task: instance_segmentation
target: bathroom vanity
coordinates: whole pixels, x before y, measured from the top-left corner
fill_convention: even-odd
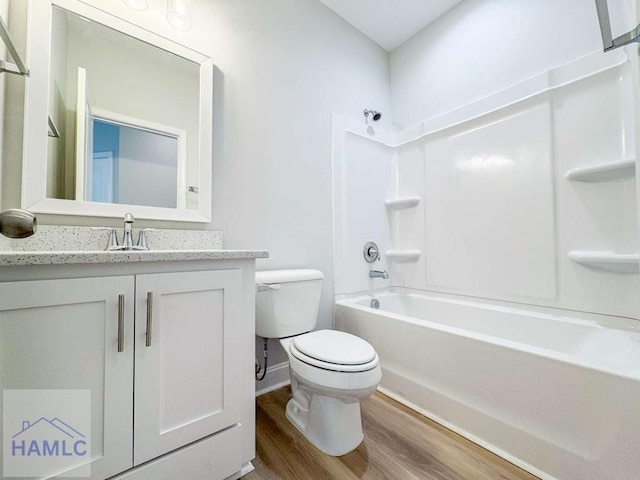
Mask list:
[[[267,252],[222,250],[221,232],[199,230],[158,230],[149,234],[150,251],[105,251],[106,236],[89,228],[44,225],[29,239],[8,244],[0,237],[0,388],[6,391],[39,390],[45,397],[53,391],[85,391],[90,397],[89,427],[74,432],[89,442],[88,455],[69,467],[53,466],[43,474],[9,476],[5,468],[16,450],[12,441],[36,424],[59,428],[66,417],[53,409],[16,418],[3,402],[3,416],[4,436],[1,466],[3,478],[19,477],[154,480],[237,478],[250,470],[255,453],[254,333],[255,259],[267,257]],[[24,121],[21,207],[37,214],[80,216],[96,219],[123,218],[131,230],[133,217],[150,221],[211,223],[214,65],[211,57],[80,0],[29,0],[24,19],[27,33]],[[130,154],[148,144],[172,156],[163,160],[149,150],[135,159]],[[130,238],[125,237],[124,248],[134,248]],[[81,473],[82,465],[90,465],[90,474]],[[65,403],[51,400],[49,407]]]
[[[0,252],[0,389],[59,389],[90,390],[91,405],[90,479],[163,479],[190,478],[216,479],[237,478],[249,469],[255,455],[254,346],[255,259],[269,255],[263,251],[200,250],[138,252]]]

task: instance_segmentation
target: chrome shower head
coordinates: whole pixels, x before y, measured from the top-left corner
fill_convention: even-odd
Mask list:
[[[377,111],[368,109],[365,109],[364,112],[365,119],[368,121],[369,115],[371,115],[374,122],[375,121],[379,121],[381,117],[381,113]]]

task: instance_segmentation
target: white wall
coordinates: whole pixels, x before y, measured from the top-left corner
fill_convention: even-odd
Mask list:
[[[215,223],[225,231],[225,246],[233,248],[267,248],[271,259],[257,263],[259,269],[305,266],[322,270],[325,275],[318,327],[329,327],[332,323],[333,297],[331,164],[331,116],[334,112],[358,116],[366,106],[389,112],[387,54],[315,0],[280,0],[273,2],[252,2],[243,9],[239,6],[220,12],[219,22],[232,29],[223,41],[227,48],[214,55],[214,60],[224,74],[224,145],[217,144],[214,165],[213,207]]]
[[[539,73],[562,65],[601,48],[602,44],[594,1],[580,0],[466,0],[391,53],[391,85],[394,119],[397,124],[406,127],[452,110],[511,86]]]
[[[118,164],[118,202],[124,204],[157,206],[175,208],[177,203],[177,156],[178,152],[177,139],[132,128],[120,128],[120,145]],[[140,179],[144,180],[142,189]]]

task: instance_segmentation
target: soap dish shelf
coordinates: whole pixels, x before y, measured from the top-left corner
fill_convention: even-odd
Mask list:
[[[571,260],[577,263],[587,266],[594,267],[619,273],[640,273],[640,253],[618,253],[602,251],[571,251],[568,255]]]
[[[636,164],[635,159],[627,159],[627,160],[605,163],[589,166],[576,168],[568,171],[565,176],[569,180],[583,182],[601,182],[620,181],[632,178],[636,175]]]
[[[411,197],[406,197],[402,198],[392,199],[385,200],[386,206],[394,210],[399,210],[411,208],[417,206],[420,202],[420,197],[415,196]]]
[[[389,260],[399,262],[408,262],[417,261],[420,257],[422,252],[419,250],[415,250],[412,249],[408,250],[390,250],[386,251],[386,258]]]

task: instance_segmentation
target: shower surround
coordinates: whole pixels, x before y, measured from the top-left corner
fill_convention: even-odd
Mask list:
[[[624,444],[629,434],[622,419],[638,416],[632,405],[640,404],[640,364],[628,361],[623,370],[610,369],[622,347],[609,337],[623,337],[624,344],[637,354],[640,328],[640,238],[638,226],[637,131],[639,78],[637,56],[622,49],[606,54],[598,52],[536,76],[476,102],[395,133],[336,115],[333,124],[334,207],[334,258],[336,297],[336,326],[368,339],[379,352],[384,373],[381,387],[393,396],[543,478],[632,478],[638,467]],[[598,363],[571,349],[558,353],[534,342],[542,339],[548,344],[563,343],[569,327],[588,320],[597,339]],[[539,391],[540,399],[557,395],[557,401],[543,403],[545,416],[579,424],[551,424],[533,415],[524,402],[512,402],[505,411],[499,397],[514,392]],[[574,404],[594,397],[588,392],[592,381],[607,378],[599,388],[619,393],[601,400],[603,408],[574,411]],[[399,290],[408,295],[395,302],[404,306],[410,298],[424,298],[425,309],[382,312],[368,307],[374,296],[386,310]],[[370,266],[362,258],[362,248],[368,240],[378,243],[382,260]],[[369,279],[368,269],[389,270],[390,279]],[[588,443],[589,434],[598,436],[604,425],[608,430],[603,444]],[[485,402],[483,408],[464,409],[475,396]],[[543,441],[558,448],[545,447],[546,457],[534,453]],[[490,336],[478,331],[486,323],[496,327]],[[443,312],[456,324],[465,323],[465,329],[442,321]],[[591,347],[573,336],[568,333],[579,349]],[[517,442],[508,440],[515,430],[523,431]],[[503,337],[510,331],[517,332],[521,341]],[[501,428],[476,428],[498,422]],[[482,393],[486,383],[491,383],[491,393]],[[608,464],[618,468],[603,476]],[[520,352],[520,361],[506,353]],[[436,301],[433,296],[446,296],[448,301]]]

